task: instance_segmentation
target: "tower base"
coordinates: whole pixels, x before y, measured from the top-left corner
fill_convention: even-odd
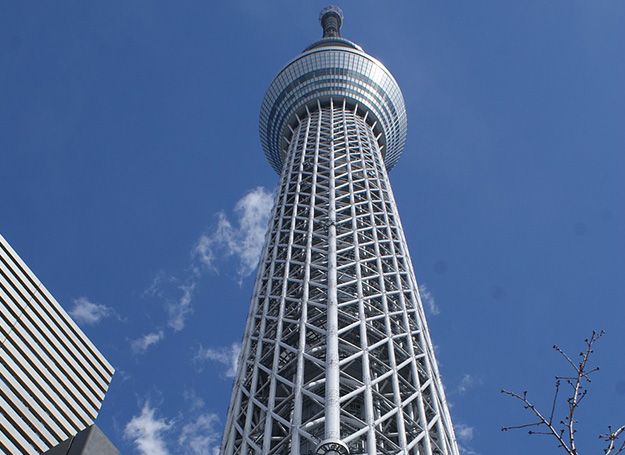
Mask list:
[[[349,455],[349,450],[346,444],[341,441],[333,440],[323,440],[317,447],[315,454],[318,455]]]

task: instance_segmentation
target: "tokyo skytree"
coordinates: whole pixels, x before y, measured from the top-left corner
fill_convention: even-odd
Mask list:
[[[408,123],[402,93],[391,73],[358,45],[340,36],[343,14],[338,7],[326,7],[319,15],[324,36],[285,66],[272,81],[263,101],[260,117],[260,139],[269,162],[281,176],[263,253],[260,261],[220,453],[225,454],[338,455],[361,454],[459,455],[458,448],[405,238],[387,173],[396,163],[404,147]]]

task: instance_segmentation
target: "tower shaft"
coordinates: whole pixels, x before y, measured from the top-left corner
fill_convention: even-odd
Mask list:
[[[281,178],[250,309],[222,447],[224,455],[243,454],[431,454],[458,455],[458,451],[411,262],[387,174],[375,123],[370,121],[368,109],[344,97],[332,97],[309,105],[290,128]]]

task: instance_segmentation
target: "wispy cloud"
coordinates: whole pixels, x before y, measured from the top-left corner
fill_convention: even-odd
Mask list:
[[[203,398],[198,395],[193,389],[188,389],[183,392],[183,397],[187,403],[189,403],[191,411],[195,411],[201,409],[205,406],[205,402]]]
[[[465,373],[461,379],[456,389],[459,394],[464,394],[469,390],[477,386],[482,384],[482,380],[479,378],[471,374]]]
[[[185,454],[196,455],[219,455],[219,448],[220,432],[215,428],[219,421],[218,415],[211,413],[200,414],[195,420],[183,425],[178,440],[178,444]]]
[[[127,424],[124,430],[124,438],[132,441],[138,451],[142,455],[168,455],[169,453],[165,439],[165,435],[171,428],[173,423],[163,418],[156,418],[155,409],[151,407],[149,402],[146,401],[139,415],[133,417]]]
[[[181,331],[185,326],[187,317],[193,312],[192,303],[193,294],[197,285],[197,276],[193,275],[191,279],[185,284],[178,287],[181,293],[179,298],[176,302],[169,305],[168,308],[169,317],[168,324],[174,331]]]
[[[192,300],[200,279],[200,269],[192,263],[186,278],[182,281],[174,276],[168,275],[161,271],[154,278],[151,284],[141,295],[145,298],[155,298],[164,302],[166,311],[168,316],[167,321],[167,325],[175,332],[183,330],[186,324],[188,317],[193,313]]]
[[[474,435],[474,427],[463,424],[456,424],[455,427],[456,436],[463,442],[467,442],[472,440]]]
[[[139,338],[135,339],[131,341],[131,348],[133,352],[140,354],[144,353],[149,347],[163,340],[164,338],[164,333],[161,329],[160,331],[151,332]]]
[[[173,275],[159,272],[150,285],[143,293],[143,297],[163,300],[168,315],[167,326],[175,332],[183,330],[189,317],[193,312],[193,299],[201,280],[203,268],[218,271],[217,264],[228,258],[236,258],[237,274],[240,282],[254,271],[259,259],[264,242],[267,225],[273,203],[272,193],[262,187],[257,187],[243,196],[234,207],[234,223],[222,212],[217,214],[217,224],[211,231],[201,235],[192,249],[190,263],[185,274]],[[158,340],[153,337],[149,340]]]
[[[460,453],[463,455],[480,455],[468,444],[473,440],[475,431],[474,427],[462,423],[458,423],[454,425],[455,433],[459,444]]]
[[[163,292],[167,287],[169,285],[177,281],[175,277],[167,275],[164,271],[160,270],[154,277],[152,281],[148,287],[142,292],[142,297],[152,297],[161,298],[165,296]]]
[[[217,414],[208,412],[204,409],[204,400],[200,399],[194,392],[184,392],[185,401],[191,400],[193,404],[192,408],[178,413],[176,419],[169,419],[158,415],[157,410],[146,400],[138,414],[132,417],[125,427],[123,433],[124,438],[132,442],[140,455],[168,455],[172,453],[188,455],[219,455],[219,443],[221,439],[220,426],[220,420]]]
[[[208,348],[204,348],[201,344],[194,358],[195,362],[203,363],[207,361],[212,361],[224,365],[227,369],[224,375],[229,378],[233,378],[236,373],[241,346],[239,343],[233,343],[230,347]]]
[[[419,292],[421,299],[422,303],[424,303],[429,313],[433,316],[440,314],[440,309],[437,304],[434,297],[427,287],[423,283],[419,287]]]
[[[174,332],[183,331],[189,317],[193,312],[193,299],[201,280],[203,266],[216,271],[216,260],[236,256],[239,282],[253,272],[258,262],[264,242],[268,220],[273,203],[273,195],[263,187],[258,187],[243,196],[234,207],[236,225],[233,225],[224,213],[219,213],[217,225],[213,232],[206,233],[201,235],[192,250],[192,258],[186,273],[186,277],[181,278],[162,272],[158,273],[150,285],[142,294],[144,298],[155,298],[163,301],[167,312],[167,326]],[[162,329],[147,334],[130,342],[134,353],[143,353],[151,346],[163,340],[165,335]],[[205,360],[210,360],[209,356],[214,356],[213,360],[226,364],[216,358],[224,353],[209,350],[205,354]],[[225,375],[233,378],[236,359],[227,361],[229,368]],[[106,315],[107,307],[97,306],[88,308],[95,314],[98,309]]]
[[[268,222],[273,202],[273,195],[263,187],[258,187],[249,192],[238,201],[234,209],[236,220],[235,224],[222,212],[218,214],[218,222],[216,228],[211,232],[203,234],[199,239],[194,250],[197,258],[206,266],[217,271],[217,259],[233,256],[237,258],[239,279],[243,279],[253,272],[258,262],[264,242]]]
[[[80,297],[73,300],[74,307],[69,312],[73,319],[79,324],[94,325],[104,319],[115,315],[113,309],[105,305],[95,303],[85,297]]]
[[[460,444],[459,445],[460,454],[463,455],[480,455],[480,454],[471,448],[467,446]]]

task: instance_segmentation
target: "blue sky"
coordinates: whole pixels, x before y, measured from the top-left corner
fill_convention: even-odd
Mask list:
[[[123,453],[210,454],[219,441],[231,387],[232,359],[242,335],[253,283],[254,260],[277,177],[264,159],[257,135],[258,110],[267,85],[282,65],[319,37],[318,12],[327,3],[315,1],[136,2],[0,2],[0,231],[69,312],[73,310],[85,331],[118,370],[97,422]],[[586,453],[600,453],[596,436],[610,424],[625,424],[625,90],[625,2],[559,1],[400,2],[340,1],[346,17],[343,32],[387,65],[403,89],[410,121],[407,147],[391,177],[419,282],[427,288],[429,323],[465,454],[553,454],[557,449],[549,440],[498,431],[501,426],[529,421],[517,404],[499,395],[501,387],[529,391],[539,404],[549,404],[554,376],[567,370],[550,347],[557,342],[574,355],[593,328],[608,331],[597,347],[596,361],[601,367],[580,415],[580,448]]]

